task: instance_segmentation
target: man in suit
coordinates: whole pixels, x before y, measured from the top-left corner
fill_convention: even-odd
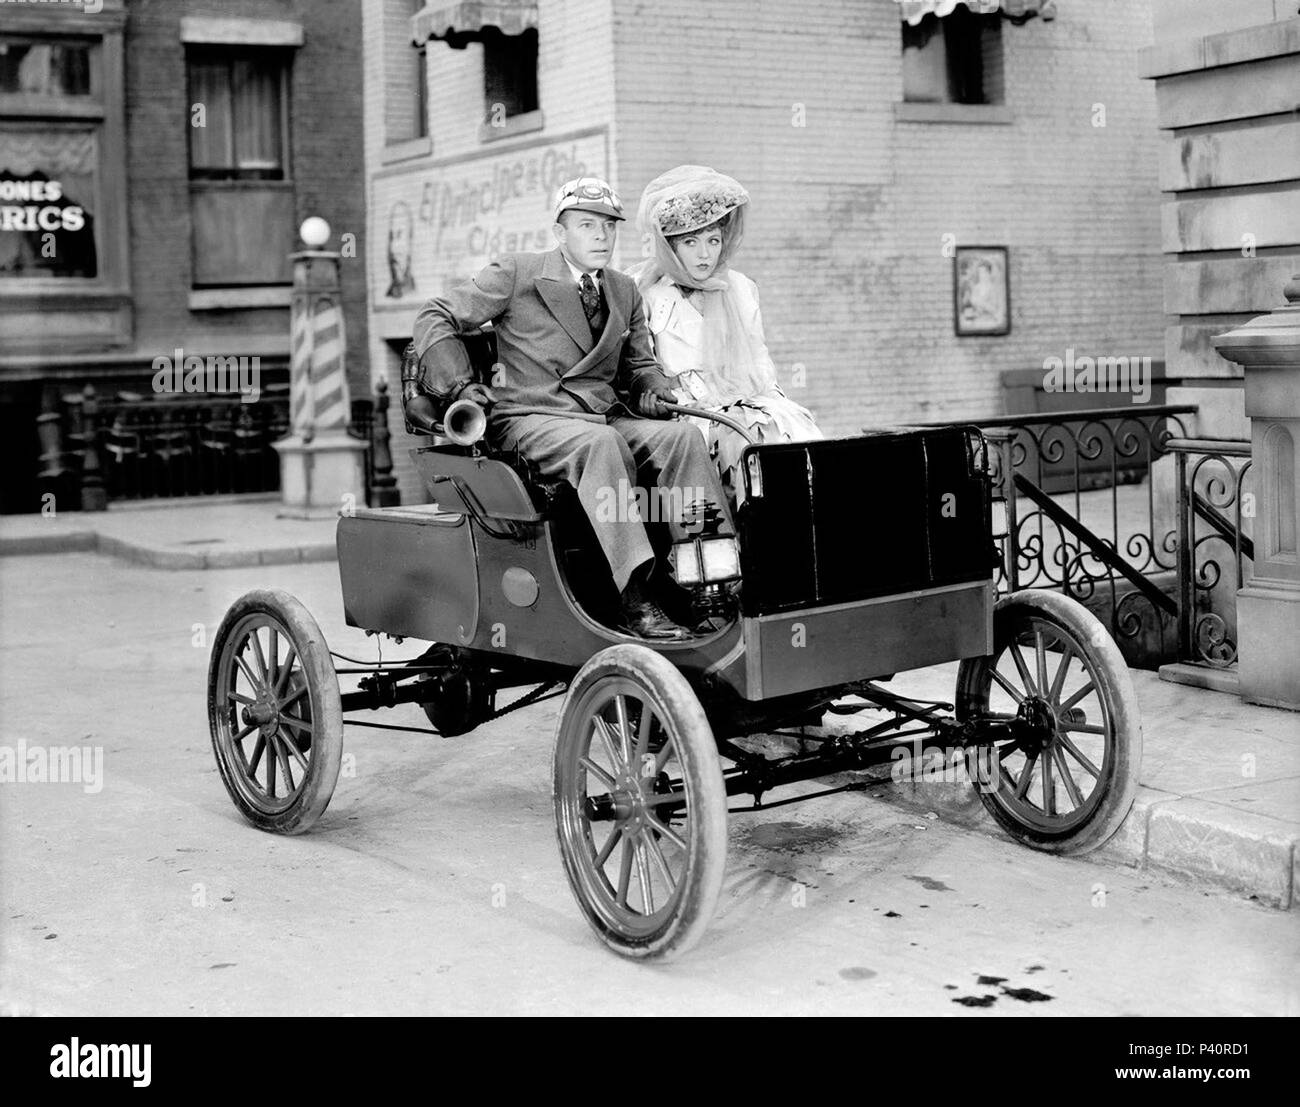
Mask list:
[[[490,409],[488,435],[497,448],[521,451],[547,476],[564,478],[574,486],[605,554],[621,596],[626,628],[644,638],[679,639],[690,633],[667,618],[652,596],[653,554],[645,528],[635,509],[627,510],[628,492],[639,484],[659,494],[659,503],[680,506],[701,498],[727,515],[726,503],[702,436],[688,424],[664,419],[675,398],[653,354],[639,294],[630,276],[608,268],[624,209],[607,182],[587,176],[562,185],[555,200],[557,250],[506,256],[488,265],[471,280],[427,302],[414,321],[413,336],[425,390],[446,401],[467,397]],[[464,346],[452,338],[492,322],[499,356],[491,384],[475,382]],[[668,517],[675,539],[683,537],[691,519]]]

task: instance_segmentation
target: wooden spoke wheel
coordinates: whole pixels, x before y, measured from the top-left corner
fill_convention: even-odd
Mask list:
[[[324,637],[313,618],[299,601],[284,591],[253,591],[240,598],[228,611],[215,637],[209,668],[208,707],[212,743],[221,778],[237,808],[255,827],[281,833],[299,833],[308,829],[326,809],[335,787],[341,763],[343,718],[337,679]]]
[[[622,644],[600,651],[579,671],[568,690],[559,722],[553,762],[554,804],[560,852],[571,888],[590,925],[612,950],[630,958],[670,958],[685,952],[701,938],[713,914],[722,883],[726,856],[726,795],[714,737],[702,706],[684,677],[665,658],[645,646]]]
[[[1080,853],[1100,846],[1116,832],[1130,810],[1136,790],[1142,743],[1139,707],[1126,663],[1104,626],[1080,604],[1057,593],[1029,589],[1001,598],[994,611],[994,655],[962,661],[957,682],[958,713],[962,719],[1016,721],[1019,738],[971,749],[971,775],[984,806],[1010,835],[1033,848],[1053,853]]]

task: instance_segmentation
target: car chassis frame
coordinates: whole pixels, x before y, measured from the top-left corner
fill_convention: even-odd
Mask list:
[[[1081,853],[1113,836],[1133,803],[1142,732],[1131,679],[1112,637],[1084,607],[1059,593],[1029,590],[996,597],[990,560],[966,550],[988,526],[991,491],[982,436],[972,428],[957,428],[961,442],[915,429],[804,446],[750,445],[743,456],[748,506],[741,524],[742,608],[705,634],[678,643],[641,640],[603,624],[586,610],[570,584],[581,579],[582,538],[565,539],[558,507],[506,461],[471,449],[427,446],[413,452],[438,504],[354,511],[339,518],[339,563],[346,621],[371,635],[433,643],[416,658],[368,663],[330,651],[315,621],[297,600],[282,591],[251,591],[231,606],[214,642],[209,673],[209,721],[216,762],[236,808],[256,827],[279,833],[305,832],[325,812],[338,777],[344,725],[454,736],[548,698],[564,696],[553,758],[552,791],[560,855],[577,902],[596,934],[617,954],[634,958],[676,957],[700,941],[716,903],[726,865],[726,813],[752,812],[885,783],[870,771],[910,755],[913,767],[935,757],[964,764],[985,808],[1014,839],[1044,852]],[[917,586],[868,594],[824,500],[836,493],[838,467],[885,448],[922,458],[927,474],[943,465],[975,512],[955,553],[927,537],[928,577]],[[884,687],[897,671],[960,661],[952,702],[915,699]],[[409,727],[354,716],[404,704],[420,704],[432,726]],[[762,553],[791,533],[791,518],[812,536],[811,571],[796,540],[785,564]],[[775,790],[810,780],[866,772],[818,791],[764,801]],[[912,527],[942,533],[929,487],[917,486],[926,505]],[[821,726],[826,716],[852,717],[868,712],[884,716],[849,732]],[[916,567],[903,551],[890,571],[906,583]],[[773,733],[784,739],[780,753],[745,744]],[[501,708],[495,698],[510,689],[531,689]],[[341,692],[338,677],[357,677],[355,688]]]

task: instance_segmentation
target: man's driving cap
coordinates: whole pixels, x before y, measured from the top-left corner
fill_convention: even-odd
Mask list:
[[[555,201],[555,217],[557,222],[562,212],[569,210],[577,210],[594,212],[619,220],[625,219],[621,200],[608,183],[602,179],[588,176],[568,181],[557,190]]]

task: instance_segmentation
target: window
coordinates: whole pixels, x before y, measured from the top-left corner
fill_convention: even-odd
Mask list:
[[[118,0],[107,0],[94,15],[83,4],[0,4],[0,355],[25,355],[124,346],[131,342],[132,318],[129,223],[128,219],[124,71],[126,9]]]
[[[65,277],[96,278],[99,274],[94,219],[97,208],[98,138],[96,130],[56,122],[47,126],[16,125],[0,128],[0,278]]]
[[[415,124],[413,138],[424,138],[428,136],[428,104],[427,100],[428,80],[428,54],[426,46],[420,46],[417,52],[416,77],[414,95]]]
[[[192,230],[192,288],[202,289],[288,284],[290,277],[288,256],[295,244],[294,196],[288,152],[289,120],[289,52],[274,46],[189,46],[188,51],[188,123]]]
[[[538,87],[537,76],[538,36],[535,28],[530,28],[517,35],[506,35],[496,28],[486,26],[482,32],[485,93],[487,121],[490,126],[501,126],[504,120],[538,110]]]
[[[189,57],[190,133],[190,179],[259,180],[282,180],[288,176],[285,136],[286,66],[281,52],[271,50],[245,51],[238,54],[208,50],[192,50]]]
[[[85,97],[91,94],[90,60],[92,47],[89,42],[60,39],[42,39],[5,35],[0,37],[0,94],[18,94],[43,97]]]
[[[100,270],[94,215],[99,206],[100,129],[95,121],[103,115],[99,85],[97,45],[93,40],[62,36],[0,35],[0,112],[14,116],[0,128],[0,278],[98,278]]]
[[[427,89],[429,73],[426,45],[412,45],[411,19],[423,6],[423,0],[385,0],[384,13],[385,25],[385,93],[384,144],[389,147],[412,143],[428,137]]]
[[[1001,104],[1003,100],[1003,61],[1000,16],[976,14],[963,5],[959,5],[943,19],[929,13],[916,27],[902,22],[903,97],[906,102],[969,104]]]

